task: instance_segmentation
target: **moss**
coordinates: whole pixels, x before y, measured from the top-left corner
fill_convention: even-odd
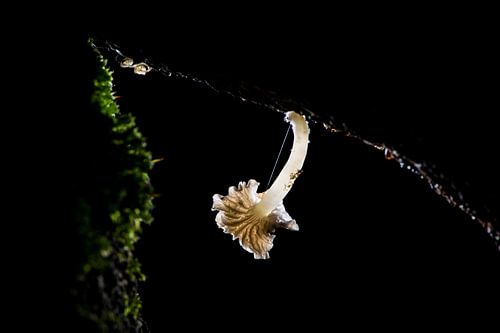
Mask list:
[[[91,179],[81,186],[81,194],[78,196],[76,218],[82,243],[82,264],[73,293],[75,297],[78,312],[90,330],[103,332],[126,331],[140,331],[145,328],[140,313],[142,305],[138,291],[138,283],[145,280],[139,260],[134,256],[134,249],[142,231],[143,225],[152,223],[153,191],[149,177],[153,164],[150,152],[147,148],[145,139],[138,129],[135,119],[131,114],[120,110],[114,97],[112,75],[106,61],[95,49],[95,77],[89,112],[94,112],[95,130],[92,134],[97,136],[100,147],[88,164],[94,166]]]

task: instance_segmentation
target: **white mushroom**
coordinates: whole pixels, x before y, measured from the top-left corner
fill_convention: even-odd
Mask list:
[[[142,62],[134,65],[133,64],[134,69],[134,73],[140,75],[145,75],[153,69],[147,64],[143,62]]]
[[[134,64],[134,60],[132,58],[126,57],[120,62],[120,67],[125,68],[133,68],[135,74],[141,75],[145,75],[152,70],[152,67],[147,64],[143,62],[136,64]]]
[[[128,57],[125,57],[120,63],[120,67],[125,68],[129,68],[133,67],[134,63],[133,59]]]
[[[268,259],[275,235],[273,234],[276,228],[284,228],[295,231],[299,229],[297,224],[286,211],[283,205],[283,200],[301,171],[307,152],[309,132],[309,128],[304,116],[292,111],[286,113],[285,120],[291,123],[294,136],[292,151],[286,164],[270,188],[263,193],[256,193],[259,183],[252,179],[247,182],[240,182],[237,187],[231,186],[228,191],[228,195],[224,196],[217,194],[213,195],[213,205],[212,210],[217,210],[216,223],[226,233],[230,233],[234,239],[238,239],[241,246],[247,251],[254,254],[254,259]]]

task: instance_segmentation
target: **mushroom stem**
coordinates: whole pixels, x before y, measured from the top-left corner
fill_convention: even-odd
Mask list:
[[[286,113],[285,120],[291,123],[294,136],[293,146],[289,157],[284,167],[272,185],[263,195],[262,199],[255,207],[255,214],[259,216],[268,216],[277,206],[281,204],[284,198],[290,190],[295,180],[300,173],[307,153],[309,132],[309,128],[304,116],[292,111]]]

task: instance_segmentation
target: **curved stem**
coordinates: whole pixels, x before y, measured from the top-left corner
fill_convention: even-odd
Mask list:
[[[294,136],[293,146],[290,156],[282,170],[270,188],[263,195],[262,199],[255,207],[255,213],[262,216],[266,216],[269,214],[279,205],[290,190],[295,180],[300,173],[307,153],[309,132],[309,128],[304,116],[292,111],[286,113],[285,120],[291,123]]]

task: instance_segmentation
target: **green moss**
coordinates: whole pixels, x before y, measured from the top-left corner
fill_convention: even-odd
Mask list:
[[[82,184],[82,193],[79,198],[76,218],[82,242],[82,263],[74,293],[79,314],[92,330],[104,332],[115,331],[140,331],[143,324],[140,314],[142,305],[137,288],[138,282],[146,280],[139,261],[134,255],[134,249],[142,231],[142,225],[152,223],[153,191],[148,174],[153,166],[151,152],[147,150],[145,139],[137,127],[135,119],[131,114],[120,110],[114,97],[112,75],[103,56],[95,49],[95,77],[89,112],[93,112],[97,130],[95,134],[99,139],[101,152],[96,153],[94,172],[98,175],[87,184]]]

